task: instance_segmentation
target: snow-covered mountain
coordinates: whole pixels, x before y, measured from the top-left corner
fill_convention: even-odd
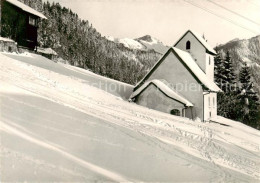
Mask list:
[[[119,44],[123,44],[126,47],[131,49],[142,50],[153,50],[157,52],[158,53],[163,54],[167,51],[169,47],[163,44],[162,42],[155,38],[149,35],[147,35],[142,37],[134,39],[128,38],[124,38],[120,39],[118,38],[114,38],[110,36],[107,37],[107,39],[114,42]]]
[[[249,39],[245,39],[241,40],[237,39],[232,40],[225,44],[219,46],[218,49],[224,58],[226,52],[229,51],[233,61],[236,70],[238,75],[238,73],[244,63],[246,63],[250,66],[251,66],[253,77],[253,79],[255,83],[259,93],[260,95],[260,35]]]
[[[127,38],[118,39],[120,38],[114,38],[110,36],[108,37],[107,38],[107,39],[116,43],[122,44],[126,47],[132,49],[136,49],[145,50],[145,47],[137,41],[133,39]]]
[[[135,39],[137,41],[143,45],[144,45],[147,50],[152,49],[159,53],[163,54],[166,53],[169,48],[169,47],[165,45],[160,41],[158,39],[154,38],[149,35],[148,35]]]
[[[0,53],[0,138],[0,162],[1,182],[259,182],[260,178],[260,151],[259,147],[260,135],[258,131],[243,124],[220,117],[216,118],[215,122],[209,123],[196,122],[185,118],[174,116],[142,107],[126,100],[132,92],[133,86],[97,75],[89,71],[69,65],[57,63],[35,54],[14,54]]]

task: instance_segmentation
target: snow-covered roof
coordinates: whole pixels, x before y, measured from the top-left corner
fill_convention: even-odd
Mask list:
[[[41,53],[55,55],[59,55],[51,48],[39,48],[38,47],[37,52]]]
[[[173,49],[180,57],[191,70],[193,73],[204,86],[210,90],[216,92],[220,92],[221,90],[213,81],[209,80],[205,73],[202,70],[194,60],[191,55],[187,52],[184,51],[177,48],[173,48]]]
[[[25,11],[38,17],[45,19],[47,19],[43,14],[30,7],[26,5],[21,2],[20,2],[17,0],[6,0],[6,1],[19,8],[23,10],[24,11]]]
[[[171,47],[165,54],[153,67],[150,71],[135,87],[136,88],[137,88],[149,77],[150,73],[154,71],[162,61],[169,53],[171,51],[177,54],[186,65],[191,71],[203,86],[207,89],[214,92],[220,92],[222,91],[213,81],[209,80],[205,73],[202,70],[194,60],[191,55],[187,52],[186,52],[174,47]]]
[[[160,80],[151,80],[153,81],[149,81],[144,84],[134,92],[133,93],[130,98],[133,98],[140,94],[143,90],[144,90],[151,84],[153,84],[159,88],[163,93],[169,97],[174,99],[184,104],[184,105],[189,107],[193,106],[193,104],[179,94],[175,92],[172,88],[170,88],[169,84],[167,84],[164,82]]]
[[[195,31],[191,30],[188,30],[176,43],[174,46],[176,46],[183,37],[189,32],[194,35],[197,40],[205,47],[208,52],[215,54],[217,54],[215,50],[211,47],[201,35]]]
[[[8,38],[0,37],[0,41],[9,42],[16,42],[13,40]]]

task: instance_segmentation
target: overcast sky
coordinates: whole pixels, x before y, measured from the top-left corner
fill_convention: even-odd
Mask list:
[[[220,7],[206,0],[48,0],[58,2],[62,5],[71,9],[78,14],[80,18],[90,21],[97,30],[104,36],[110,36],[120,38],[137,38],[147,34],[157,38],[167,45],[173,45],[182,34],[189,29],[205,35],[211,45],[216,47],[216,44],[224,43],[235,38],[240,38],[240,39],[253,37],[260,34],[260,0],[211,0],[221,6]],[[232,11],[238,14],[230,13]]]

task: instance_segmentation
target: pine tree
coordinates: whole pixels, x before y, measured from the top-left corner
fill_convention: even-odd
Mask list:
[[[229,52],[229,50],[226,54],[226,56],[223,63],[223,69],[224,69],[222,73],[222,79],[223,85],[222,89],[227,93],[229,93],[235,90],[236,88],[235,89],[236,80],[236,76],[234,72],[234,68],[233,67],[232,62]]]
[[[214,60],[215,65],[214,68],[214,75],[215,83],[221,88],[222,88],[223,70],[224,72],[223,62],[219,52],[217,50],[217,54]]]
[[[239,104],[238,94],[236,90],[237,88],[235,87],[236,79],[229,52],[228,51],[224,60],[221,57],[219,52],[217,52],[217,56],[215,58],[215,81],[218,86],[222,89],[223,93],[218,93],[218,114],[225,117],[236,120],[240,119],[238,117],[242,108]]]
[[[244,90],[244,89],[247,90],[250,86],[251,88],[250,84],[251,86],[251,79],[249,67],[248,67],[246,63],[242,68],[239,75],[239,80],[241,84],[241,89]]]
[[[239,97],[240,101],[240,105],[244,108],[240,111],[242,112],[241,119],[246,124],[256,128],[258,127],[258,129],[260,124],[259,121],[259,113],[260,107],[259,98],[256,92],[254,91],[253,86],[254,86],[252,80],[251,82],[251,77],[250,68],[245,64],[241,70],[239,75],[239,79],[241,86],[240,91],[240,95]]]

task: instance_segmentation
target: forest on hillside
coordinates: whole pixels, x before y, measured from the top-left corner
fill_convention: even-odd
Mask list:
[[[45,20],[41,20],[39,24],[38,37],[39,46],[46,48],[53,48],[59,55],[63,59],[68,61],[72,65],[93,71],[95,73],[114,79],[131,84],[135,84],[142,78],[158,59],[162,55],[152,50],[145,51],[143,50],[133,50],[126,47],[122,44],[115,43],[102,36],[92,25],[88,20],[81,20],[76,13],[65,7],[63,7],[58,3],[49,3],[48,1],[43,3],[42,0],[20,0],[20,1],[41,12],[49,19]]]

